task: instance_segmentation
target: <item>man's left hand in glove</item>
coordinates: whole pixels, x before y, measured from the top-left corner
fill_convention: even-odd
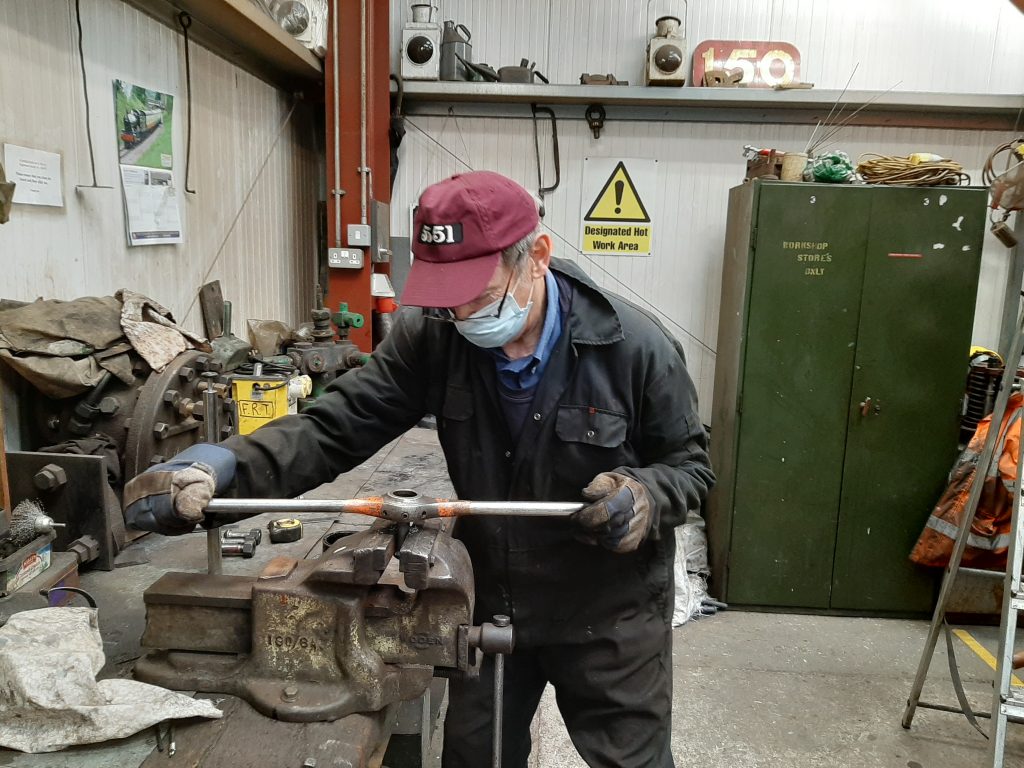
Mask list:
[[[644,486],[638,481],[628,476],[613,472],[598,474],[583,491],[582,495],[590,504],[574,514],[573,520],[584,529],[580,538],[588,543],[599,544],[614,552],[623,553],[635,551],[650,531],[653,518],[653,504]]]
[[[196,524],[203,521],[205,508],[214,495],[225,491],[232,482],[236,464],[235,456],[229,449],[201,442],[186,449],[168,461],[151,467],[128,482],[124,490],[125,519],[129,526],[137,529],[156,532],[166,535],[180,535],[194,530]]]

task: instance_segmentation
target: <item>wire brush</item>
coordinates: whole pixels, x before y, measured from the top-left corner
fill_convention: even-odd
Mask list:
[[[970,177],[960,164],[949,160],[920,161],[915,156],[905,157],[880,155],[868,153],[859,158],[856,170],[866,182],[875,184],[921,186],[957,185],[970,184]]]

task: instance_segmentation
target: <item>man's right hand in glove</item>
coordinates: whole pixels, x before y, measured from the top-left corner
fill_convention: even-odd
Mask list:
[[[128,527],[170,535],[177,535],[191,532],[197,523],[202,521],[205,508],[214,495],[223,492],[232,482],[236,465],[235,455],[228,449],[204,443],[191,446],[166,462],[151,467],[128,482],[124,490],[125,519]]]

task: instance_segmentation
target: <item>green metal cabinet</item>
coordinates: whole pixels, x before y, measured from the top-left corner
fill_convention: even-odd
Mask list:
[[[712,459],[719,481],[707,505],[714,592],[734,604],[877,613],[928,611],[936,582],[906,558],[941,490],[957,451],[958,419],[973,322],[987,202],[985,189],[846,186],[755,181],[731,190],[725,256],[711,435]]]

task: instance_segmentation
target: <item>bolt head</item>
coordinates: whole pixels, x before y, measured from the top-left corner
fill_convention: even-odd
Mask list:
[[[296,700],[299,692],[297,685],[289,684],[284,687],[282,691],[281,698],[287,702],[292,702]]]
[[[169,425],[163,422],[156,422],[153,427],[153,432],[156,437],[161,438],[166,437],[170,429]]]
[[[37,471],[33,478],[34,485],[40,490],[53,490],[64,485],[67,481],[66,471],[61,467],[55,464],[48,464]]]
[[[195,369],[186,366],[181,368],[178,373],[179,377],[183,380],[187,382],[191,382],[195,379],[196,375]]]
[[[176,390],[171,389],[164,391],[163,398],[164,402],[175,408],[177,407],[181,399],[180,392]]]
[[[108,397],[103,398],[99,404],[99,409],[102,414],[109,416],[116,414],[120,409],[120,402],[114,397]]]
[[[494,615],[492,620],[494,625],[498,627],[506,627],[510,625],[511,621],[510,617],[506,615],[498,614],[499,615]]]

